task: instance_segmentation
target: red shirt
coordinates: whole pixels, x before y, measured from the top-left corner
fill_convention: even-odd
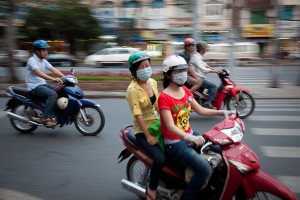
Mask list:
[[[187,133],[190,133],[191,131],[189,120],[191,113],[191,103],[193,98],[193,94],[191,93],[189,89],[184,86],[181,87],[184,89],[185,93],[184,97],[180,99],[176,99],[163,92],[160,95],[158,99],[158,104],[159,110],[165,109],[170,110],[173,117],[174,123],[179,128]],[[161,122],[161,126],[162,134],[164,139],[180,139],[181,141],[181,137],[178,136],[169,131],[166,126],[162,117],[163,116],[160,116]]]

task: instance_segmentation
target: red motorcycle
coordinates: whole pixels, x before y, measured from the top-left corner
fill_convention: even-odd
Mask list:
[[[229,77],[230,73],[229,70],[223,69],[222,68],[222,73],[218,74],[221,81],[220,85],[216,94],[213,100],[212,101],[212,105],[219,110],[222,108],[222,105],[226,106],[228,110],[237,110],[240,114],[240,118],[245,118],[252,114],[255,108],[255,103],[254,99],[251,94],[250,94],[248,89],[241,87],[237,86]],[[194,95],[195,100],[201,105],[203,105],[206,100],[206,94],[204,93],[205,89],[201,87],[198,92],[200,92],[202,96],[196,95]]]
[[[256,199],[277,199],[296,200],[297,198],[293,192],[279,181],[271,176],[260,170],[260,161],[256,155],[242,140],[245,129],[243,121],[237,114],[225,119],[203,135],[207,142],[201,148],[199,156],[203,156],[212,167],[212,172],[210,180],[204,189],[199,192],[199,199],[214,200],[229,200],[233,199],[237,200]],[[119,158],[121,162],[131,156],[126,166],[127,179],[122,179],[121,183],[123,187],[139,196],[143,199],[146,198],[145,191],[149,181],[149,172],[152,160],[144,150],[137,146],[132,126],[127,126],[120,130],[120,137],[126,148],[120,153]],[[179,200],[193,174],[192,169],[184,167],[167,156],[167,163],[163,169],[163,174],[161,177],[157,191],[157,199],[172,200]],[[221,154],[216,153],[209,150],[210,145],[219,145],[222,150]]]

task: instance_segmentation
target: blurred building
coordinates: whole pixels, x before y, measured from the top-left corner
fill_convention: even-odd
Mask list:
[[[195,0],[195,5],[191,4],[192,0],[188,1],[170,0],[126,0],[122,1],[118,0],[83,0],[81,2],[91,7],[96,18],[97,18],[108,35],[115,35],[126,41],[145,41],[149,42],[162,41],[175,41],[180,42],[186,37],[192,37],[196,30],[199,34],[199,38],[212,43],[228,41],[229,33],[235,27],[237,30],[235,39],[238,41],[245,41],[254,42],[259,44],[261,53],[265,53],[274,49],[274,39],[279,38],[281,47],[289,50],[296,49],[299,44],[300,30],[300,1],[298,0],[231,0]],[[195,20],[197,24],[194,27]]]
[[[187,37],[192,37],[196,34],[199,38],[211,43],[227,42],[231,33],[235,30],[235,40],[259,43],[261,54],[274,50],[274,42],[279,38],[280,47],[287,51],[292,51],[300,47],[300,0],[81,0],[82,3],[88,6],[101,25],[101,28],[104,32],[105,38],[116,38],[116,42],[124,44],[138,44],[142,45],[151,44],[148,48],[162,48],[165,43],[170,41],[175,44],[179,44]],[[17,11],[16,24],[20,26],[26,17],[26,14],[34,4],[24,1],[20,1]],[[5,13],[8,11],[0,7],[0,38],[3,38],[4,32],[2,28],[6,26],[5,19]]]

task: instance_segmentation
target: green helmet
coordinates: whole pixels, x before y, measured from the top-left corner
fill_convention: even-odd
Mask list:
[[[150,62],[150,58],[149,56],[146,52],[142,51],[139,51],[132,53],[129,58],[128,61],[128,65],[130,72],[134,64],[140,61],[144,60],[149,59]]]

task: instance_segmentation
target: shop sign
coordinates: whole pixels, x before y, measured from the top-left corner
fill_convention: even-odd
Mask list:
[[[248,24],[250,25],[246,25],[243,29],[243,37],[247,38],[256,37],[273,37],[273,30],[274,28],[273,24]]]

